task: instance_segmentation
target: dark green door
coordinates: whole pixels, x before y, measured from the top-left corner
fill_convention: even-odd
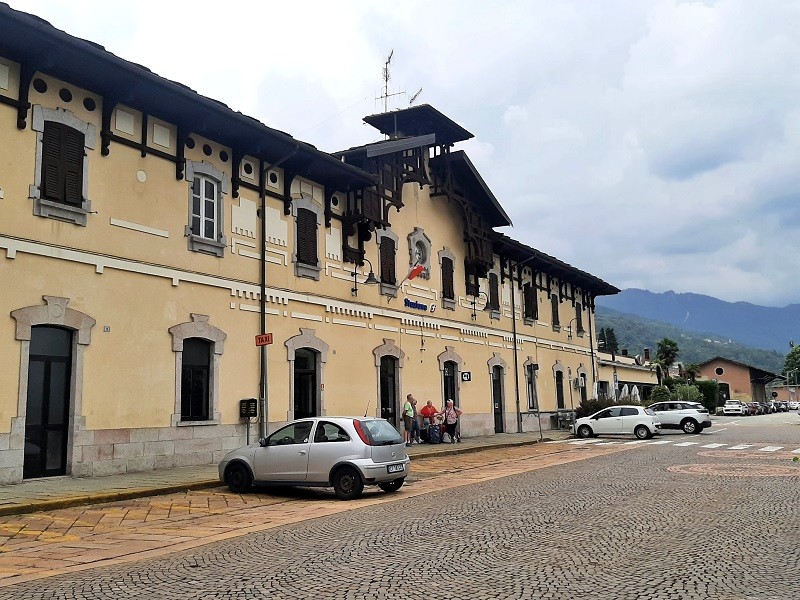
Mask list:
[[[395,426],[397,426],[396,412],[397,400],[396,394],[397,374],[397,359],[390,356],[385,356],[381,358],[380,367],[380,403],[381,417],[387,420]]]
[[[495,433],[503,433],[504,429],[503,420],[502,375],[503,377],[503,369],[498,364],[492,368],[492,395],[494,418],[495,428],[494,426]]]
[[[23,478],[33,478],[66,475],[72,347],[72,332],[55,327],[45,326],[32,327],[28,373]]]

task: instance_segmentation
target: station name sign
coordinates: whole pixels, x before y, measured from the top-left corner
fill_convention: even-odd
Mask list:
[[[429,305],[416,301],[405,298],[404,301],[404,306],[411,309],[427,312],[434,312],[435,308],[434,304],[430,306]]]

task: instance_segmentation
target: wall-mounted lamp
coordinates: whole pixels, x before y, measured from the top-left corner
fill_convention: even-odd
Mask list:
[[[490,312],[491,308],[489,298],[485,292],[481,292],[479,291],[478,295],[473,296],[471,303],[472,307],[472,311],[471,318],[474,322],[477,319],[476,308],[477,299],[482,296],[485,298],[485,305],[482,311]]]
[[[568,328],[568,340],[572,340],[573,339],[572,328],[572,323],[578,320],[576,316],[569,321]]]
[[[379,281],[376,277],[374,273],[372,265],[369,259],[364,258],[363,260],[369,264],[370,269],[366,280],[361,284],[366,285],[375,285],[379,283]],[[351,292],[353,296],[358,296],[358,279],[357,281],[358,272],[355,268],[352,274],[354,282]]]

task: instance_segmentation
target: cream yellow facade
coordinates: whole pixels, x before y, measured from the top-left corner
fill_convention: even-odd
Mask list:
[[[411,146],[420,158],[415,173],[425,181],[398,179],[399,198],[383,203],[379,220],[364,217],[365,199],[377,176],[353,165],[347,157],[373,151],[363,146],[335,158],[253,121],[251,133],[238,114],[15,11],[1,7],[0,44],[0,282],[0,422],[0,483],[56,474],[84,476],[210,463],[244,442],[248,431],[239,413],[241,399],[256,398],[269,407],[261,428],[270,429],[303,414],[384,416],[395,422],[401,400],[408,392],[439,407],[451,396],[462,407],[461,433],[465,436],[551,428],[556,412],[571,409],[596,382],[593,298],[617,289],[588,274],[492,231],[488,223],[510,224],[479,175],[463,169],[469,159],[451,152],[446,132],[455,125],[440,113],[432,129],[396,138],[402,146],[381,155],[403,159]],[[53,131],[80,133],[82,164],[77,205],[46,198],[51,166],[47,154]],[[477,278],[479,294],[467,294],[464,272],[475,256],[467,242],[478,213],[491,245],[491,260]],[[8,27],[60,50],[46,67]],[[301,219],[313,214],[317,264],[303,264],[310,247]],[[69,351],[52,350],[43,336],[65,331]],[[197,366],[188,356],[194,339],[205,352]],[[452,298],[443,297],[448,277],[442,260],[452,265]],[[254,336],[268,331],[274,342],[261,351]],[[379,247],[393,247],[393,278]],[[497,280],[495,310],[482,310],[493,294],[489,278]],[[534,290],[535,318],[522,290],[527,283]],[[417,263],[427,267],[418,278],[403,280]],[[200,398],[202,419],[185,404]],[[373,269],[382,284],[364,284]],[[45,409],[53,423],[37,425]],[[80,82],[64,76],[81,71]]]

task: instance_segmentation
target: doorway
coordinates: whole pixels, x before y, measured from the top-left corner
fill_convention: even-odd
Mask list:
[[[443,406],[445,405],[447,400],[453,400],[455,407],[459,405],[457,382],[458,374],[458,364],[454,361],[444,361],[443,380],[443,389],[444,393]]]
[[[398,426],[396,410],[397,404],[397,358],[390,356],[382,356],[380,362],[380,415],[396,427]]]
[[[502,386],[503,372],[503,368],[498,365],[492,366],[492,396],[494,417],[495,433],[504,433],[503,414],[503,400],[502,396],[503,392]]]
[[[317,416],[318,412],[317,389],[317,353],[307,348],[295,350],[294,371],[294,418],[297,419]]]
[[[28,381],[26,411],[23,474],[24,479],[66,475],[72,360],[72,332],[58,327],[46,326],[34,326],[31,330],[28,371]]]

